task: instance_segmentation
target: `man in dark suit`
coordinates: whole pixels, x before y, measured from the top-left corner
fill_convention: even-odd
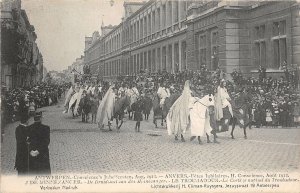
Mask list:
[[[28,141],[29,137],[28,118],[26,115],[25,117],[21,117],[21,122],[19,126],[18,125],[15,131],[16,143],[16,151],[15,168],[18,172],[18,175],[24,175],[28,174],[29,170],[29,145]]]
[[[34,116],[34,122],[33,124],[29,126],[29,130],[30,134],[29,133],[30,151],[30,173],[33,174],[51,174],[49,155],[49,151],[48,146],[50,142],[50,127],[42,124],[42,114],[43,113],[39,112]]]

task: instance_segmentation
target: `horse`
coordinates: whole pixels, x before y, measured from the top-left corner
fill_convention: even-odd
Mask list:
[[[163,122],[164,122],[169,110],[170,110],[171,107],[179,97],[181,95],[177,94],[172,94],[170,97],[166,98],[162,108],[160,106],[160,99],[158,95],[155,95],[153,99],[153,113],[154,111],[153,124],[154,122],[156,129],[157,127],[157,119],[161,119],[161,126],[164,126]]]
[[[88,122],[89,116],[90,111],[91,113],[91,104],[90,95],[88,94],[86,95],[82,98],[81,99],[79,104],[79,108],[78,108],[81,113],[82,117],[82,122]]]
[[[133,115],[133,111],[131,107],[133,103],[135,103],[137,101],[137,97],[135,96],[128,96],[130,101],[130,103],[127,108],[128,116],[129,116],[129,120],[131,120]]]
[[[245,101],[243,95],[239,95],[231,101],[233,115],[232,117],[230,113],[228,107],[223,108],[223,117],[220,121],[216,121],[217,129],[218,127],[217,132],[224,132],[229,130],[229,126],[231,123],[232,127],[230,135],[231,133],[231,138],[235,140],[234,134],[234,130],[237,123],[239,122],[241,128],[242,126],[244,133],[244,138],[247,139],[247,133],[246,129],[249,125],[250,128],[251,121],[250,123],[249,116],[247,106],[248,105]],[[221,126],[221,130],[219,129]]]
[[[130,97],[128,96],[124,96],[119,99],[115,101],[114,108],[113,116],[112,117],[111,121],[113,121],[113,119],[116,119],[116,125],[118,130],[118,132],[121,127],[123,123],[124,113],[125,109],[129,107],[127,106],[130,106]],[[108,126],[110,131],[111,131],[111,125],[109,122]],[[119,121],[121,121],[120,125],[119,126]]]

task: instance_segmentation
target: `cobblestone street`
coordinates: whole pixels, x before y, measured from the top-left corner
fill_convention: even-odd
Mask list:
[[[229,132],[219,134],[218,140],[221,144],[207,144],[205,138],[202,139],[203,144],[199,145],[196,139],[191,142],[189,141],[190,135],[186,133],[186,142],[174,141],[174,136],[168,136],[166,129],[162,127],[155,129],[152,120],[141,122],[141,133],[135,133],[134,128],[135,122],[126,119],[119,133],[113,127],[113,131],[102,131],[98,129],[96,124],[86,123],[82,123],[80,118],[73,119],[70,114],[62,114],[63,107],[60,105],[40,109],[43,111],[43,122],[51,127],[50,158],[52,173],[58,173],[71,172],[82,173],[139,172],[202,172],[206,171],[215,172],[230,171],[234,172],[239,171],[292,171],[299,170],[300,156],[300,129],[292,128],[287,129],[285,128],[278,129],[270,128],[254,128],[248,131],[248,139],[245,140],[241,129],[237,128],[235,134],[236,139],[232,140],[229,136]],[[14,168],[16,144],[14,133],[17,122],[6,126],[4,140],[2,144],[2,174],[16,174]]]

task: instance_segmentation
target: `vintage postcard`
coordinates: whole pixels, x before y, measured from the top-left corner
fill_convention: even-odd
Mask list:
[[[1,0],[1,193],[26,192],[205,192],[300,192],[300,40],[300,2],[292,0],[284,1],[208,0]]]

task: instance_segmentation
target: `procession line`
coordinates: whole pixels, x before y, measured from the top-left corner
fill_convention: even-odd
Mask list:
[[[285,145],[300,146],[300,144],[290,143],[284,143],[270,142],[265,141],[253,140],[246,140],[249,141],[256,142],[270,144]]]

